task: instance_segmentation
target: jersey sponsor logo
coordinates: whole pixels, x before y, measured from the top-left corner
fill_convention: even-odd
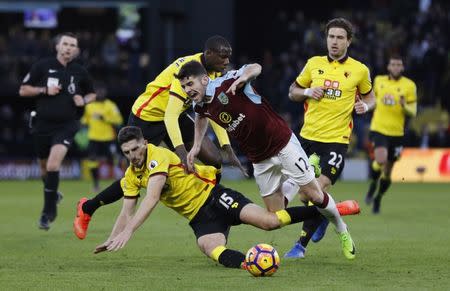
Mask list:
[[[331,80],[326,79],[325,81],[324,79],[324,86],[326,87],[324,97],[330,99],[336,100],[336,99],[341,97],[342,96],[342,92],[339,88],[339,84],[341,84],[337,81]]]
[[[57,71],[58,70],[50,69],[47,71],[50,73],[56,73]]]
[[[232,121],[232,117],[229,113],[225,112],[221,112],[219,115],[219,118],[221,122],[229,124],[227,123],[230,123]]]
[[[382,97],[382,103],[387,106],[392,106],[396,105],[395,97],[394,96],[390,94],[387,94]]]
[[[320,75],[324,74],[324,71],[320,69],[318,69],[318,74]]]
[[[241,114],[234,120],[230,123],[226,129],[229,133],[230,132],[234,131],[245,118],[246,117],[243,113],[239,113]]]
[[[344,74],[345,78],[349,78],[351,76],[351,72],[347,71],[345,71]]]
[[[217,97],[221,104],[222,103],[223,105],[227,105],[229,103],[229,99],[227,95],[223,92],[219,94],[218,97]]]
[[[153,160],[149,162],[148,166],[150,170],[151,170],[158,166],[158,162],[155,160]]]

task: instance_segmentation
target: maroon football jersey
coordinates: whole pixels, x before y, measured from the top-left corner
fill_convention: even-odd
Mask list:
[[[230,86],[242,73],[242,68],[238,71],[230,71],[225,75],[209,82],[206,91],[206,95],[213,97],[210,103],[203,102],[195,105],[195,111],[202,116],[207,117],[226,129],[230,136],[238,141],[240,148],[251,162],[256,163],[262,161],[275,155],[287,144],[291,137],[292,132],[288,125],[272,108],[266,100],[256,93],[252,86],[248,83],[242,88],[237,90],[235,95],[226,92]]]

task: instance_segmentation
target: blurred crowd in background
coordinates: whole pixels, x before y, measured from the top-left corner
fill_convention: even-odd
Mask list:
[[[387,1],[372,1],[362,10],[334,10],[332,17],[347,17],[354,25],[355,35],[349,51],[350,56],[366,64],[371,71],[372,79],[379,74],[385,74],[388,56],[393,53],[403,55],[406,69],[405,75],[416,82],[418,89],[418,116],[409,122],[406,134],[406,146],[423,147],[450,147],[449,111],[450,106],[450,9],[445,1],[418,1],[419,5],[392,8]],[[244,49],[232,39],[232,45],[238,47],[233,52],[233,66],[237,67],[245,63],[256,61],[263,65],[263,73],[255,82],[255,87],[291,125],[297,134],[302,122],[303,108],[301,104],[290,102],[287,96],[289,86],[295,79],[310,56],[326,54],[324,27],[326,20],[319,21],[299,9],[280,9],[272,12],[273,18],[265,20],[264,38],[258,46],[260,52],[258,56],[248,52],[253,48]],[[2,89],[0,107],[0,157],[35,156],[27,127],[29,112],[33,104],[32,100],[10,101],[18,98],[17,91],[22,79],[36,60],[53,54],[52,38],[58,31],[26,29],[20,23],[9,27],[7,32],[0,35],[0,85]],[[94,80],[104,82],[108,87],[108,97],[118,103],[123,115],[127,119],[132,102],[154,76],[148,76],[148,66],[152,66],[151,58],[142,47],[141,34],[125,42],[119,42],[112,27],[110,31],[88,30],[72,31],[80,35],[79,43],[82,53],[78,61],[86,65]],[[349,155],[364,156],[368,143],[367,138],[371,115],[355,116],[355,128]]]

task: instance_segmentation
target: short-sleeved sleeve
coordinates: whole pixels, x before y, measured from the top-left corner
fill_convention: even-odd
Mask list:
[[[310,62],[308,59],[308,61],[298,76],[295,81],[297,84],[298,85],[303,88],[309,88],[312,81],[311,74]]]
[[[122,190],[123,190],[124,196],[132,198],[135,197],[139,197],[140,189],[139,180],[136,179],[133,174],[130,168],[128,168],[120,182]]]
[[[362,75],[360,81],[357,86],[359,91],[362,94],[360,95],[365,95],[369,93],[372,89],[372,84],[371,80],[370,73],[369,69],[364,65],[363,66]]]
[[[41,62],[40,62],[33,64],[30,70],[24,78],[22,82],[23,85],[28,85],[35,86],[40,85],[39,82],[42,79],[43,75],[43,63]]]
[[[90,74],[84,68],[83,73],[83,77],[81,81],[80,80],[80,85],[82,90],[83,91],[79,93],[86,94],[93,93],[95,92],[93,84],[93,80]]]

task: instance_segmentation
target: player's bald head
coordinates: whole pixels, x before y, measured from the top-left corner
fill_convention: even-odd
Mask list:
[[[206,40],[204,49],[205,51],[209,50],[211,51],[220,52],[223,50],[227,50],[231,51],[231,46],[227,39],[219,35],[214,35]]]

